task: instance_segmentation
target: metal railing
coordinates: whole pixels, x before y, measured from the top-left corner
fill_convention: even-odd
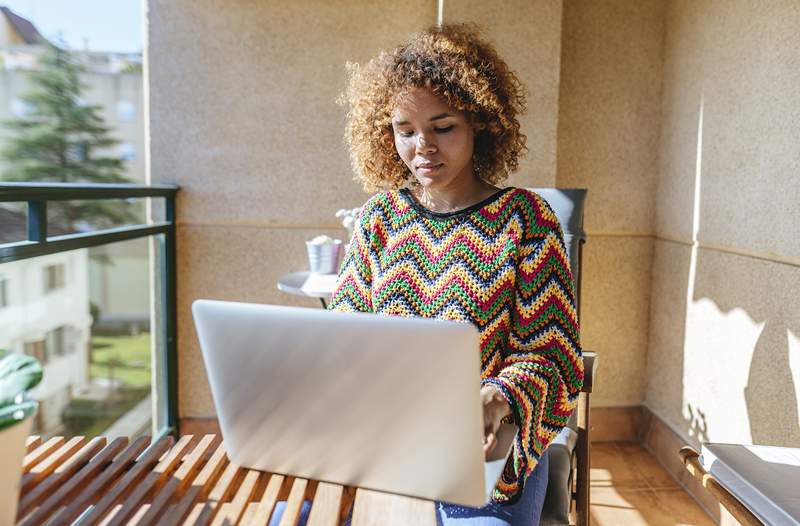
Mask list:
[[[161,356],[156,356],[162,365],[162,373],[157,381],[165,382],[165,400],[161,401],[165,424],[157,432],[158,436],[177,432],[178,399],[177,378],[176,260],[175,217],[175,196],[179,187],[174,185],[92,184],[54,183],[47,184],[30,183],[0,183],[0,203],[27,203],[27,240],[0,244],[0,264],[68,251],[135,239],[163,235],[154,239],[161,242],[160,249],[159,273],[162,280],[160,290],[160,312],[155,313],[160,319]],[[165,220],[147,224],[143,223],[86,232],[81,232],[47,237],[48,225],[47,210],[49,202],[77,200],[126,199],[133,198],[164,198]]]

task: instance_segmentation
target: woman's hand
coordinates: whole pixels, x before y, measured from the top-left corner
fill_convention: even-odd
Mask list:
[[[511,408],[499,388],[492,384],[483,385],[480,392],[483,406],[484,428],[483,446],[485,457],[488,457],[497,446],[497,432],[504,417],[511,415]]]

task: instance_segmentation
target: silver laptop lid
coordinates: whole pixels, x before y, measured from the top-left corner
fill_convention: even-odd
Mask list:
[[[200,300],[191,305],[224,441],[232,462],[261,470],[479,507],[487,501],[482,446],[482,409],[480,399],[479,335],[471,324],[428,319],[344,313],[292,307]]]

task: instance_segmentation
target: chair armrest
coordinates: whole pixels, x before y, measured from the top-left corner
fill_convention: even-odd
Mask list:
[[[593,380],[598,364],[597,354],[595,352],[587,351],[582,352],[584,367],[584,382],[581,391],[587,393],[591,393],[592,391]]]

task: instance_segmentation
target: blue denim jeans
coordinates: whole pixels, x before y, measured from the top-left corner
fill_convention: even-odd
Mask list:
[[[491,502],[480,508],[474,508],[439,502],[437,506],[437,526],[535,526],[539,524],[548,482],[548,456],[546,450],[526,482],[521,497],[513,504],[496,504]]]
[[[547,488],[548,478],[548,456],[546,450],[536,467],[526,482],[520,499],[515,504],[499,504],[489,503],[479,509],[441,502],[437,502],[436,506],[437,514],[437,525],[442,526],[538,526]],[[285,500],[276,503],[275,509],[269,522],[269,526],[278,526],[286,506]],[[311,507],[311,502],[305,501],[302,506],[297,526],[305,526]],[[345,522],[349,526],[351,517]]]

